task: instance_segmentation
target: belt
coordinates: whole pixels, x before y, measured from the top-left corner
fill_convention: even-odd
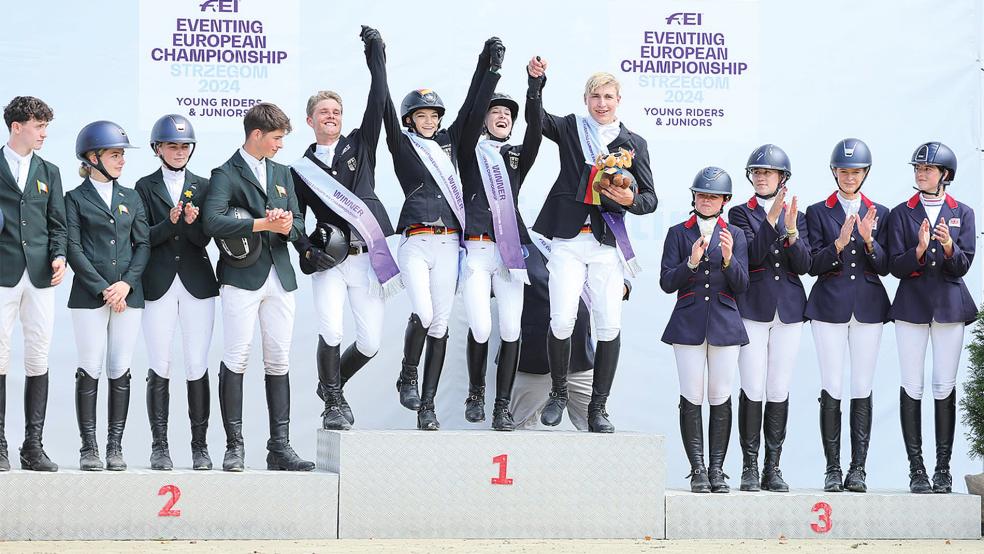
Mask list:
[[[459,229],[439,226],[417,225],[411,225],[404,231],[404,235],[408,237],[420,234],[433,234],[437,235],[452,234],[458,233]]]
[[[592,231],[591,225],[587,224],[589,225],[583,225],[580,229],[579,233],[591,233]]]
[[[491,242],[493,241],[492,237],[488,234],[483,233],[478,235],[471,235],[465,234],[465,241],[487,241]]]
[[[367,245],[354,245],[350,244],[348,250],[348,255],[357,255],[366,253],[370,250]]]

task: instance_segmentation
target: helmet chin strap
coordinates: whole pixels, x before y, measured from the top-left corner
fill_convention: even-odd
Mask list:
[[[154,144],[154,151],[156,155],[160,158],[162,164],[171,171],[175,172],[179,172],[184,170],[188,164],[196,148],[195,144],[192,144],[188,157],[184,165],[180,168],[173,166],[165,160],[165,158],[160,154],[159,147],[160,143]]]
[[[716,214],[708,216],[701,213],[696,209],[696,204],[695,193],[692,192],[692,206],[693,208],[690,213],[696,216],[701,219],[705,220],[718,219],[724,212],[724,207],[727,202],[727,200],[723,203],[721,208]]]
[[[932,193],[928,193],[924,191],[917,186],[913,186],[912,188],[917,191],[928,196],[938,197],[945,193],[945,189],[944,180],[946,176],[945,169],[944,172],[941,176],[937,184],[936,190]]]
[[[772,193],[766,195],[762,195],[756,192],[755,196],[763,200],[769,200],[776,197],[779,193],[779,192],[785,188],[785,180],[782,180],[776,188]]]
[[[846,195],[853,194],[859,194],[864,182],[867,178],[868,174],[870,170],[870,165],[866,170],[861,182],[853,193],[842,188],[836,176],[835,168],[831,168],[837,187],[842,193]]]
[[[511,136],[511,131],[505,138],[500,138],[495,135],[490,131],[486,125],[484,129],[484,133],[489,138],[487,139],[505,143],[509,140]]]

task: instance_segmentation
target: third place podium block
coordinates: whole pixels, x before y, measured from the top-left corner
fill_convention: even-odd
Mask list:
[[[319,431],[318,438],[318,469],[339,474],[338,538],[664,538],[664,480],[663,436],[628,433],[608,435],[569,432],[415,431]]]

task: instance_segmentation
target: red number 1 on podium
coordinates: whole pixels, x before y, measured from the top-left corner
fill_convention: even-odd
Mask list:
[[[497,477],[491,478],[491,484],[496,485],[513,485],[513,479],[507,477],[508,465],[508,454],[503,454],[492,458],[493,464],[499,465],[499,473]]]

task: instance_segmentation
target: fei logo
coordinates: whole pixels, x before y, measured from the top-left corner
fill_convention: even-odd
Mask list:
[[[699,26],[702,24],[702,13],[690,12],[678,12],[669,15],[665,20],[667,25],[676,24],[676,25]]]
[[[239,9],[239,0],[206,0],[200,4],[200,11],[203,12],[208,11],[226,13],[238,13]]]

